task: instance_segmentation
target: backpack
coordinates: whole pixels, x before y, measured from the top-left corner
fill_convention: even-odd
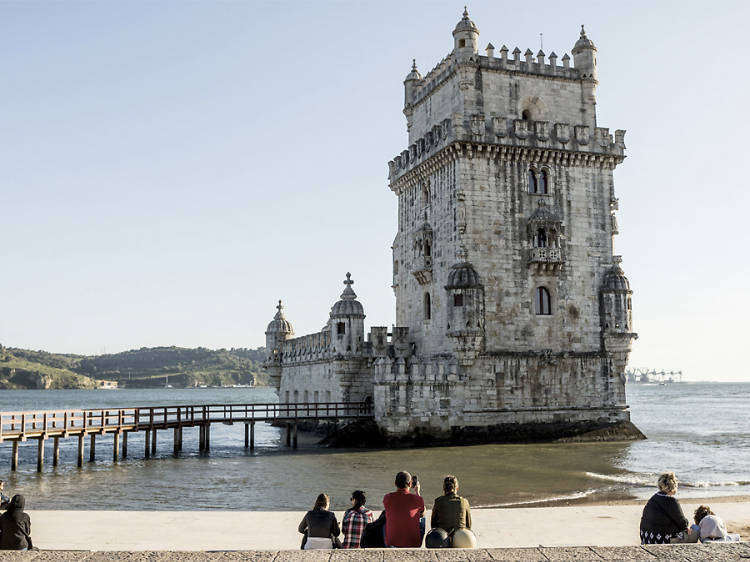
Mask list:
[[[384,510],[376,521],[367,524],[364,528],[360,541],[360,548],[385,548],[384,530],[386,519]]]

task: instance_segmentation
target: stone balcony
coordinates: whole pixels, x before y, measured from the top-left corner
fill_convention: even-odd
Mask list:
[[[564,256],[561,248],[537,247],[529,250],[528,259],[529,266],[535,268],[538,273],[555,273],[561,270],[564,264]]]
[[[430,283],[432,280],[432,260],[431,256],[420,255],[415,262],[415,268],[412,272],[420,285],[424,285]]]

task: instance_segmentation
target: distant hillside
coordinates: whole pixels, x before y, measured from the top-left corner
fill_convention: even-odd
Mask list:
[[[73,359],[66,359],[73,356],[59,356],[42,352],[36,352],[24,350],[11,350],[0,347],[0,389],[61,389],[65,388],[80,389],[94,388],[97,384],[92,378],[76,373],[71,369],[77,362]],[[37,361],[36,356],[44,356],[45,361]]]
[[[162,387],[168,384],[174,387],[243,385],[249,384],[264,385],[268,382],[261,366],[265,354],[264,348],[254,349],[239,348],[214,350],[203,348],[158,347],[127,351],[122,353],[93,356],[82,356],[70,354],[57,354],[13,348],[0,348],[0,388],[93,388],[98,380],[116,380],[121,387]]]

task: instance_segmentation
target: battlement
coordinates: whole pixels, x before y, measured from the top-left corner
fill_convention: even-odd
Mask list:
[[[329,330],[324,331],[295,338],[287,340],[281,344],[281,362],[285,364],[307,362],[328,359],[333,355],[333,347],[331,341],[331,334]]]
[[[511,117],[478,114],[466,119],[456,118],[444,120],[389,162],[389,180],[392,182],[438,153],[442,149],[456,142],[465,142],[514,147],[527,147],[539,149],[585,153],[612,156],[623,159],[626,146],[624,142],[625,130],[615,130],[614,135],[609,132],[609,128],[587,126],[518,119]]]
[[[558,57],[553,51],[546,60],[546,54],[541,50],[534,56],[528,48],[523,61],[521,58],[521,51],[516,47],[512,54],[512,58],[508,58],[508,49],[503,45],[500,51],[500,58],[490,54],[493,50],[488,49],[488,55],[476,55],[467,61],[457,61],[452,53],[445,57],[416,84],[412,99],[407,101],[407,106],[417,106],[451,77],[455,75],[460,66],[468,66],[481,69],[514,74],[539,75],[549,78],[576,81],[582,79],[582,73],[570,65],[570,57],[566,52],[561,60],[562,65],[558,65]]]

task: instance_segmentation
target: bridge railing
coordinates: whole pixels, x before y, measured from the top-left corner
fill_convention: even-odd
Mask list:
[[[50,433],[55,434],[104,431],[159,429],[178,426],[218,422],[236,422],[311,419],[336,419],[372,416],[372,404],[368,402],[323,402],[317,403],[214,404],[202,405],[186,405],[91,409],[14,412],[0,412],[0,441],[3,437],[34,436]]]

